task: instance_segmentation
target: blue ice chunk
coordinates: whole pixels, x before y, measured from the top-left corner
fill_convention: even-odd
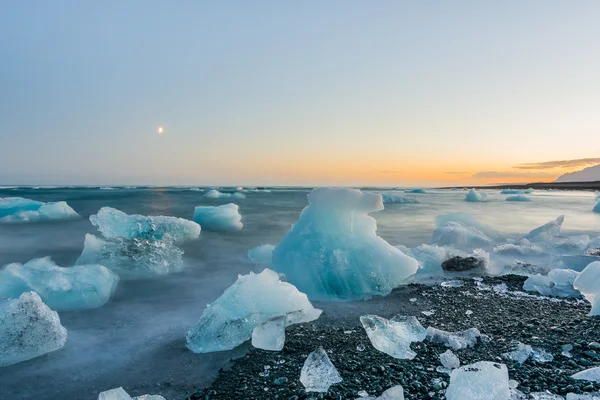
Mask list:
[[[43,303],[39,295],[34,292],[22,293],[18,299],[0,299],[0,367],[6,366],[28,360],[59,349],[65,345],[67,337],[67,331],[61,324],[58,314]]]
[[[35,221],[57,220],[77,218],[80,216],[64,201],[58,202],[53,202],[45,203],[24,198],[18,197],[10,197],[8,198],[0,198],[0,223],[37,222]]]
[[[104,266],[98,265],[78,265],[68,268],[60,268],[48,257],[31,260],[24,264],[17,263],[9,264],[0,270],[0,297],[8,297],[17,298],[24,292],[35,291],[51,309],[59,311],[96,308],[105,304],[115,292],[118,281],[118,276]]]
[[[253,264],[260,265],[271,265],[272,260],[272,256],[275,246],[270,244],[264,244],[259,246],[252,248],[248,250],[248,257]]]
[[[197,206],[194,211],[193,220],[199,224],[204,229],[214,231],[240,231],[243,227],[242,218],[238,210],[238,205],[231,203],[219,206]]]
[[[419,188],[415,188],[415,189],[406,190],[405,192],[407,193],[420,194],[424,194],[427,192],[423,189]]]
[[[418,265],[417,261],[401,252],[376,234],[376,220],[367,214],[384,209],[380,194],[364,193],[356,189],[328,188],[316,188],[308,196],[309,204],[303,211],[299,219],[273,251],[272,265],[275,270],[286,275],[287,279],[312,299],[331,301],[348,301],[362,299],[368,295],[386,295],[401,284],[406,278],[416,272]]]
[[[597,202],[593,209],[593,212],[598,213],[600,213],[600,197],[599,199],[598,197]]]
[[[106,238],[145,239],[161,240],[166,239],[176,241],[187,240],[197,238],[200,234],[201,227],[195,222],[180,218],[164,216],[155,216],[129,215],[119,210],[109,207],[102,207],[96,215],[90,215],[90,221]]]
[[[266,269],[258,275],[251,272],[247,275],[239,275],[237,281],[231,286],[214,302],[206,307],[198,323],[187,332],[187,347],[195,353],[203,353],[233,349],[247,340],[251,339],[254,329],[277,317],[286,316],[286,327],[292,324],[313,321],[319,317],[321,310],[315,309],[310,302],[305,294],[300,292],[292,284],[281,281],[279,275],[272,270]]]
[[[483,202],[487,201],[487,193],[483,192],[480,192],[476,191],[473,187],[467,194],[465,198],[465,201],[470,202]]]
[[[508,196],[505,201],[511,201],[528,202],[532,200],[524,194],[521,194],[517,195]]]
[[[515,189],[505,189],[500,192],[500,194],[516,195],[520,194],[524,194],[525,192],[526,191]]]
[[[384,205],[385,204],[419,204],[422,202],[418,200],[413,198],[387,193],[383,193],[381,194]]]
[[[132,239],[115,238],[103,240],[91,234],[86,234],[82,253],[75,264],[98,264],[103,265],[117,273],[123,279],[158,276],[181,271],[183,267],[183,251],[171,242],[157,240],[136,238]]]
[[[581,293],[576,289],[574,287],[574,283],[579,275],[579,272],[568,269],[552,269],[547,276],[539,274],[531,276],[524,282],[523,287],[524,291],[536,291],[545,296],[570,297],[581,297]]]

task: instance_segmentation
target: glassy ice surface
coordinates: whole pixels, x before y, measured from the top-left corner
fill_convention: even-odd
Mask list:
[[[580,292],[585,296],[586,300],[590,302],[592,306],[589,316],[600,315],[600,261],[595,261],[597,262],[590,263],[579,275],[573,284],[574,289]]]
[[[8,197],[4,198],[0,198],[0,224],[7,223],[18,223],[69,219],[78,218],[79,214],[74,210],[64,201],[45,203],[20,197]]]
[[[446,400],[508,400],[510,396],[508,373],[507,367],[503,364],[492,362],[482,361],[455,369],[451,374],[450,379],[450,383],[446,392]]]
[[[507,359],[519,362],[521,364],[531,358],[535,361],[540,362],[548,362],[552,361],[554,357],[549,353],[542,349],[537,348],[533,348],[532,346],[517,342],[515,345],[513,350],[502,355]]]
[[[571,378],[579,380],[593,381],[594,382],[600,383],[600,367],[594,367],[596,368],[591,368],[577,373],[572,375]]]
[[[67,331],[61,324],[60,318],[56,312],[49,309],[35,292],[22,293],[18,299],[0,299],[0,368],[13,364],[28,360],[59,349],[65,345],[67,338]]]
[[[331,362],[325,350],[321,346],[318,349],[309,354],[301,370],[300,380],[307,392],[327,392],[329,387],[343,381],[339,373],[335,367]]]
[[[427,335],[427,331],[423,328],[419,321],[413,316],[406,317],[402,316],[395,317],[390,320],[374,315],[367,315],[359,317],[362,324],[372,345],[378,350],[398,359],[407,359],[411,360],[417,355],[410,347],[410,343],[423,341]]]
[[[237,204],[230,203],[225,205],[215,206],[197,206],[194,210],[193,220],[200,225],[202,229],[214,231],[233,232],[241,230],[243,228],[242,217],[239,212],[239,208]]]
[[[452,370],[458,368],[460,365],[460,361],[458,357],[450,350],[447,350],[447,351],[441,354],[440,354],[439,358],[441,363],[444,368],[448,370]]]
[[[67,268],[58,267],[49,257],[32,260],[24,264],[17,263],[9,264],[0,270],[0,297],[18,298],[24,292],[34,291],[41,297],[42,301],[52,309],[58,311],[95,308],[104,305],[115,292],[118,281],[118,276],[110,270],[101,265],[79,265]]]
[[[570,297],[581,297],[581,292],[574,288],[574,283],[580,273],[567,269],[554,269],[549,272],[547,276],[539,274],[531,276],[523,283],[523,290],[528,291],[536,291],[545,296]]]
[[[260,325],[256,326],[252,332],[252,344],[253,346],[264,350],[279,351],[283,349],[285,341],[286,316],[279,316],[267,321]]]
[[[444,345],[453,349],[458,350],[469,347],[473,347],[478,341],[478,339],[481,335],[477,328],[471,328],[463,331],[455,332],[449,332],[434,328],[435,327],[427,327],[427,335],[426,339],[431,342]]]

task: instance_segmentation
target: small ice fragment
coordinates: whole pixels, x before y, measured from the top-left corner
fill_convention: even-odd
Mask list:
[[[428,333],[414,316],[404,317],[395,317],[390,320],[374,315],[366,315],[359,318],[373,346],[378,350],[398,359],[412,359],[417,355],[410,347],[411,342],[422,342]]]
[[[286,316],[281,316],[272,319],[262,324],[255,327],[252,333],[252,344],[253,346],[264,350],[279,351],[283,349],[285,341],[285,336]]]
[[[439,355],[439,357],[440,361],[444,368],[451,370],[458,368],[460,365],[460,361],[458,357],[450,350],[447,350],[447,351]]]
[[[359,344],[357,347],[357,351],[361,352],[365,350],[365,346],[363,344]]]
[[[99,395],[98,400],[132,400],[132,399],[126,391],[121,387],[120,387],[118,388],[117,388],[102,392]]]
[[[587,369],[579,372],[571,376],[571,378],[578,380],[582,380],[591,381],[598,383],[600,383],[600,367],[595,367],[593,368]]]
[[[431,327],[427,328],[427,340],[433,343],[442,344],[455,350],[462,349],[468,347],[472,347],[476,344],[478,339],[481,335],[477,328],[471,328],[463,331],[455,332],[448,332]]]
[[[548,391],[543,391],[545,392],[534,392],[530,393],[532,400],[564,400],[564,397],[552,393]]]
[[[58,314],[50,309],[42,301],[38,294],[34,292],[27,292],[20,295],[18,299],[0,299],[0,367],[6,366],[28,360],[59,349],[65,345],[67,338],[67,331],[61,324]]]
[[[198,206],[194,208],[193,220],[200,225],[202,229],[219,232],[235,232],[240,230],[244,227],[241,221],[242,216],[240,215],[238,205],[232,203],[219,206]]]
[[[453,280],[449,281],[446,281],[441,283],[441,286],[444,287],[459,287],[463,286],[464,283],[462,281],[458,280]]]
[[[367,392],[363,390],[362,390],[357,393],[359,397],[360,397],[364,398],[369,396],[368,392]]]
[[[537,362],[543,363],[548,362],[552,362],[554,358],[553,355],[546,351],[542,349],[538,349],[534,348],[531,354],[532,359]]]
[[[318,349],[309,354],[302,368],[301,373],[300,380],[307,392],[327,392],[329,387],[337,383],[342,382],[342,378],[330,360],[327,354],[323,348],[319,347]]]
[[[573,349],[573,345],[569,344],[564,344],[566,345],[561,346],[562,352],[561,354],[565,357],[570,358],[574,357],[573,356],[571,353],[571,352]]]
[[[536,348],[532,348],[532,346],[524,344],[520,342],[516,342],[515,348],[510,352],[504,353],[503,356],[504,357],[511,360],[516,361],[522,364],[526,361],[531,357],[534,361],[541,362],[551,362],[553,358],[552,354],[549,353],[542,349]]]
[[[415,298],[410,298],[409,301],[411,302],[415,302],[418,300]]]
[[[433,310],[429,311],[422,311],[421,313],[426,316],[430,316],[434,314],[435,311]]]
[[[469,310],[466,310],[465,314],[468,316],[473,314],[473,311]]]
[[[510,398],[510,392],[508,375],[508,371],[505,365],[492,362],[482,361],[455,369],[451,374],[450,383],[445,395],[447,400],[506,400]]]
[[[163,396],[157,395],[151,395],[145,394],[147,395],[138,396],[133,398],[133,400],[166,400]]]

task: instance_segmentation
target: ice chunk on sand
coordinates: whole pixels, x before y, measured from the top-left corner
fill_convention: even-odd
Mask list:
[[[595,261],[597,262],[590,263],[579,275],[575,280],[573,284],[574,289],[579,290],[591,304],[592,306],[589,316],[600,315],[600,261]]]
[[[65,201],[45,203],[24,198],[18,197],[9,197],[7,198],[0,198],[0,223],[36,222],[37,221],[57,220],[78,218],[79,214],[72,209]]]
[[[543,391],[545,392],[534,392],[530,393],[531,399],[534,400],[564,400],[564,397],[552,393],[548,391]]]
[[[398,359],[407,359],[411,360],[417,355],[410,347],[411,342],[422,342],[428,333],[414,316],[403,316],[395,317],[390,320],[374,315],[366,315],[359,318],[373,346],[378,350]]]
[[[564,215],[561,215],[555,220],[549,222],[541,226],[534,229],[521,238],[526,239],[532,242],[545,242],[550,241],[556,236],[560,235],[560,231],[564,220]]]
[[[404,391],[402,385],[398,385],[388,389],[382,393],[379,397],[367,396],[369,397],[360,397],[355,400],[363,399],[364,400],[404,400]]]
[[[98,400],[165,400],[164,396],[156,395],[144,395],[132,398],[129,395],[122,387],[117,388],[102,392],[99,395]]]
[[[566,400],[600,400],[600,393],[582,394],[568,393],[566,397]]]
[[[247,254],[249,259],[253,264],[260,265],[270,265],[272,260],[272,254],[275,246],[270,244],[264,244],[259,246],[249,249]]]
[[[219,206],[197,206],[194,211],[193,220],[199,224],[204,229],[214,231],[225,231],[232,232],[241,230],[243,227],[242,218],[238,210],[239,209],[238,205],[231,203]]]
[[[323,348],[319,347],[318,349],[309,354],[305,362],[301,371],[300,381],[304,386],[307,392],[327,392],[329,387],[337,383],[342,382],[342,378],[330,360],[327,354]]]
[[[285,341],[286,316],[279,316],[281,317],[276,317],[260,325],[256,326],[252,332],[252,344],[253,346],[264,350],[279,351],[283,349]]]
[[[61,324],[57,313],[49,309],[35,292],[22,293],[18,299],[0,299],[0,367],[22,362],[59,349],[65,345],[67,337],[67,331]]]
[[[478,339],[481,335],[477,328],[471,328],[463,331],[455,332],[448,332],[432,327],[428,327],[426,340],[437,344],[441,344],[454,349],[454,350],[458,350],[469,347],[473,347],[477,343]]]
[[[272,265],[275,270],[286,275],[287,279],[312,299],[330,301],[346,301],[362,299],[369,295],[387,295],[418,269],[417,261],[401,252],[376,234],[376,220],[367,214],[384,209],[381,196],[371,193],[363,193],[358,189],[316,188],[308,195],[310,205],[304,209],[298,221],[276,247],[273,253]]]
[[[508,373],[506,365],[492,362],[482,361],[473,364],[464,366],[454,370],[451,374],[450,379],[450,383],[445,395],[447,400],[508,400],[510,396]]]
[[[98,264],[103,265],[117,273],[120,278],[127,279],[163,275],[181,271],[183,267],[183,251],[169,241],[165,241],[135,238],[130,240],[119,238],[104,240],[90,234],[86,234],[82,253],[75,264]]]
[[[35,291],[51,309],[58,311],[95,308],[104,305],[114,293],[118,280],[118,276],[104,266],[98,265],[78,265],[68,268],[60,268],[48,257],[31,260],[24,264],[17,263],[9,264],[0,270],[0,297],[18,298],[24,292]]]
[[[233,349],[252,337],[253,330],[258,326],[276,317],[287,316],[286,325],[312,321],[319,317],[321,310],[315,309],[310,302],[305,294],[300,292],[292,284],[281,281],[277,272],[267,269],[257,275],[251,272],[247,275],[240,275],[235,283],[231,286],[214,302],[207,306],[197,324],[187,332],[187,347],[195,353],[203,353]]]
[[[596,367],[588,369],[579,372],[571,376],[571,378],[579,380],[594,381],[592,382],[600,383],[600,367]]]
[[[516,275],[527,276],[538,275],[536,274],[546,275],[550,272],[551,268],[547,266],[540,266],[527,263],[517,260],[516,260],[511,263],[504,266],[501,272],[502,275],[512,274]]]
[[[518,195],[508,196],[506,199],[506,201],[524,202],[528,202],[532,200],[524,194],[520,194]]]
[[[241,192],[227,193],[223,193],[213,189],[204,194],[204,197],[211,199],[231,199],[229,198],[238,199],[244,199],[246,198],[245,194]]]
[[[446,370],[452,370],[458,368],[460,365],[460,361],[458,357],[450,350],[447,350],[447,351],[439,355],[439,358],[442,365]]]
[[[418,200],[413,198],[402,196],[397,195],[389,193],[381,193],[382,199],[384,204],[419,204],[422,202]]]
[[[467,194],[465,198],[465,201],[470,202],[483,202],[487,201],[487,193],[483,192],[480,192],[476,191],[473,187]]]
[[[201,227],[195,222],[180,218],[164,216],[155,216],[129,215],[119,210],[109,207],[102,207],[96,215],[91,215],[89,219],[94,226],[107,238],[144,239],[161,240],[166,239],[177,241],[192,239],[197,238],[200,234]]]
[[[526,361],[531,357],[535,361],[543,363],[544,362],[550,362],[554,360],[553,356],[549,353],[542,349],[534,348],[532,346],[517,342],[513,350],[509,352],[502,354],[504,358],[512,360],[522,364]]]
[[[545,276],[539,274],[531,276],[524,282],[523,287],[524,291],[536,291],[545,296],[570,297],[580,297],[581,293],[574,288],[574,282],[580,273],[569,269],[553,269]]]

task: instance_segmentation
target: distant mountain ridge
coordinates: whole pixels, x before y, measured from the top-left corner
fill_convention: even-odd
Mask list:
[[[573,172],[564,174],[559,177],[555,182],[559,183],[562,182],[589,182],[600,181],[600,164],[594,166],[586,168],[580,171]]]

